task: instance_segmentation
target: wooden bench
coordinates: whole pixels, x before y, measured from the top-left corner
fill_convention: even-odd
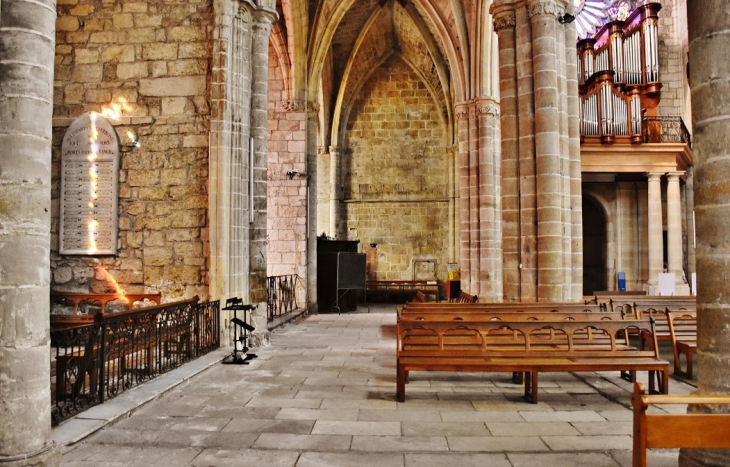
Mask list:
[[[426,294],[425,294],[419,290],[415,292],[415,295],[413,301],[413,302],[420,303],[424,303],[428,301],[427,298]]]
[[[405,386],[411,371],[424,371],[509,372],[525,374],[524,385],[525,397],[533,403],[538,401],[538,372],[593,371],[649,371],[650,390],[654,391],[654,378],[658,377],[658,388],[666,394],[668,390],[668,362],[660,359],[656,350],[641,350],[628,345],[627,328],[653,330],[653,320],[591,321],[496,321],[489,320],[471,321],[428,321],[401,319],[397,325],[397,380],[396,399],[402,403],[405,399]]]
[[[633,418],[633,467],[647,467],[647,448],[726,449],[730,449],[730,414],[709,413],[695,413],[665,414],[647,413],[647,409],[652,405],[661,404],[676,404],[692,406],[699,405],[730,405],[730,395],[646,395],[643,384],[636,382],[632,396]]]
[[[465,293],[464,291],[460,291],[458,296],[456,300],[456,303],[465,304],[477,303],[478,297],[477,295],[473,295]]]
[[[674,374],[688,379],[692,379],[693,373],[693,357],[697,349],[697,312],[685,310],[672,310],[666,309],[666,314],[669,331],[673,349],[674,363]],[[687,370],[683,372],[680,358],[683,354],[686,359],[686,364]]]
[[[447,313],[461,313],[465,312],[469,313],[492,312],[498,311],[503,312],[555,312],[559,311],[580,312],[605,312],[605,308],[600,305],[590,305],[571,303],[564,304],[562,303],[541,304],[531,303],[470,303],[431,303],[411,302],[397,309],[398,316],[413,311],[424,312]]]
[[[434,295],[434,301],[440,301],[441,293],[441,288],[437,280],[395,280],[391,281],[381,280],[368,280],[366,283],[366,292],[368,296],[375,295],[396,295],[405,301],[407,296],[412,295],[416,292],[419,291],[427,295]]]

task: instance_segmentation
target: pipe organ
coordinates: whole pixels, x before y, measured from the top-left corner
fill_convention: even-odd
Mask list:
[[[593,38],[587,38],[578,42],[578,75],[581,103],[580,115],[581,121],[581,142],[599,142],[604,144],[617,142],[642,143],[642,121],[644,109],[657,107],[661,91],[658,55],[658,13],[662,6],[658,3],[648,3],[637,8],[626,20],[609,22],[599,30]]]

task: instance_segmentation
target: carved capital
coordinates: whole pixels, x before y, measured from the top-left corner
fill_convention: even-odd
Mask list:
[[[469,108],[466,104],[462,104],[455,107],[455,115],[457,119],[457,120],[461,120],[468,119],[469,117]]]
[[[447,147],[446,145],[446,150],[450,157],[455,157],[458,152],[458,145],[448,145]]]
[[[489,100],[478,102],[477,107],[477,112],[482,115],[489,115],[498,118],[500,115],[500,108],[499,104],[493,101]]]
[[[555,0],[530,0],[528,3],[528,15],[531,20],[534,16],[545,15],[551,16],[557,19],[557,17],[564,14],[564,9],[557,4]]]
[[[282,102],[281,106],[283,110],[289,112],[293,112],[301,109],[304,108],[304,104],[302,102],[295,99],[290,99]]]
[[[329,154],[329,148],[326,146],[318,146],[317,150],[317,154],[320,155],[325,155]]]
[[[261,8],[256,10],[253,14],[254,22],[254,29],[261,29],[268,33],[271,29],[274,23],[278,21],[279,17],[278,13],[274,10],[270,10]]]
[[[500,32],[502,30],[516,27],[516,16],[514,11],[505,11],[494,17],[494,28],[496,32]]]
[[[248,23],[250,20],[250,12],[251,10],[249,6],[245,4],[241,4],[238,8],[236,14],[236,18],[241,20],[245,23]]]

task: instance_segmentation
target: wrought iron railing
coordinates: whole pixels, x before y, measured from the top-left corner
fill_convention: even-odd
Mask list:
[[[691,136],[684,123],[681,117],[675,116],[658,116],[656,117],[644,117],[643,122],[643,139],[644,143],[685,143],[691,147]]]
[[[195,299],[126,312],[96,315],[94,324],[51,331],[51,341],[55,356],[51,366],[52,421],[54,425],[92,406],[100,404],[124,391],[151,379],[219,347],[220,306],[218,301],[200,303]]]
[[[300,278],[296,275],[285,275],[283,276],[271,276],[267,277],[267,310],[268,320],[271,321],[275,318],[284,314],[298,309],[296,297],[297,286]]]

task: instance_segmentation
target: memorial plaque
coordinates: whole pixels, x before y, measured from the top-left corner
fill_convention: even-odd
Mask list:
[[[65,133],[62,144],[61,176],[60,241],[59,250],[60,254],[79,255],[94,255],[117,254],[118,202],[119,139],[113,126],[104,118],[94,113],[86,113],[75,120]]]

